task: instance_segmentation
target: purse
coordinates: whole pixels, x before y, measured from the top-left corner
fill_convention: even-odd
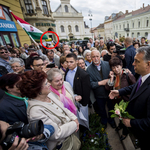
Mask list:
[[[79,150],[81,146],[81,142],[80,141],[74,133],[73,134],[66,138],[64,142],[63,141],[62,146],[59,150]]]

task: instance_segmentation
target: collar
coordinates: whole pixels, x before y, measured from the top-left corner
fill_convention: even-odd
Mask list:
[[[9,96],[17,99],[21,101],[24,101],[26,105],[27,108],[28,106],[28,101],[27,103],[28,98],[24,97],[19,97],[11,94],[5,91],[5,94]]]
[[[77,71],[77,67],[72,70],[68,69],[70,70],[68,71],[75,72]]]
[[[142,77],[142,85],[146,79],[150,76],[150,73],[145,75]]]
[[[8,62],[7,63],[9,62],[5,60],[0,57],[0,60],[4,62]],[[9,61],[10,60],[13,58],[9,57]]]

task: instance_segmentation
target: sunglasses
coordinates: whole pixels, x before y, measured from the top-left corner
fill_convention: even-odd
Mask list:
[[[8,51],[4,51],[6,52],[0,52],[0,54],[8,53]]]

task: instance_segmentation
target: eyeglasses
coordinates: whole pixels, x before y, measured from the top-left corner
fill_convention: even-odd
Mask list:
[[[33,66],[40,67],[46,65],[44,63],[42,64],[33,65]]]
[[[8,53],[8,51],[4,51],[6,52],[0,52],[0,54]]]

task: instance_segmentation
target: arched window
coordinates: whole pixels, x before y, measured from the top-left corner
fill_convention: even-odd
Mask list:
[[[79,32],[79,28],[76,24],[75,28],[76,32]]]
[[[69,25],[68,27],[68,31],[71,32],[72,32],[71,26]]]
[[[68,11],[68,7],[69,6],[65,5],[65,12],[70,12]]]
[[[47,15],[49,14],[48,11],[47,4],[45,0],[42,0],[43,13]]]
[[[137,35],[138,38],[140,36],[140,32],[138,32]]]
[[[53,28],[49,28],[48,31],[53,31]]]
[[[138,21],[138,26],[140,29],[140,21]]]
[[[66,32],[64,30],[64,26],[62,25],[59,27],[61,28],[61,32]]]
[[[146,27],[150,26],[149,25],[149,20],[147,20],[146,23]]]
[[[24,0],[24,1],[26,8],[27,13],[31,13],[30,14],[34,13],[32,5],[32,1],[30,0]]]
[[[134,33],[132,33],[132,38],[134,38]]]

